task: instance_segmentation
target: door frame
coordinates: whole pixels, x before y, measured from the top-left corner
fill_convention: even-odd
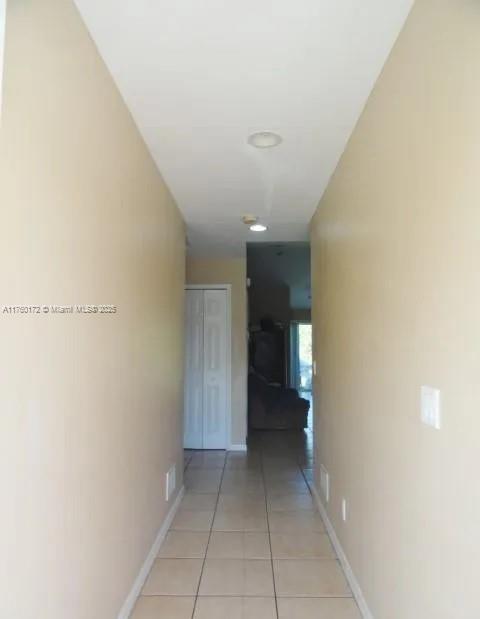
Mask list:
[[[232,420],[232,331],[231,292],[232,284],[185,284],[184,290],[226,290],[226,331],[227,335],[226,340],[226,426],[225,451],[231,448]]]
[[[297,354],[299,342],[298,329],[299,325],[310,325],[312,328],[312,386],[311,391],[313,394],[313,325],[311,321],[303,320],[292,320],[290,323],[290,337],[289,339],[290,349],[289,370],[291,375],[289,380],[290,386],[300,390],[296,380],[294,384],[292,373],[297,379],[299,371],[298,356]],[[295,362],[294,359],[294,345],[296,346],[295,357]],[[294,329],[296,332],[294,335]]]

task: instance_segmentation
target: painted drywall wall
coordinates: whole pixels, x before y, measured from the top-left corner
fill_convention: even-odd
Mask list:
[[[0,132],[0,336],[2,351],[0,366],[0,478],[3,499],[0,511],[0,617],[18,619],[115,619],[170,507],[164,499],[164,474],[176,462],[178,482],[182,484],[182,410],[184,259],[184,225],[178,211],[71,0],[35,0],[8,4],[2,120]],[[44,313],[18,314],[3,308],[19,304],[35,306],[58,304],[112,304],[117,313],[62,314]]]
[[[318,443],[317,464],[324,463],[331,475],[331,498],[327,510],[376,619],[473,619],[479,616],[478,582],[480,499],[478,488],[480,417],[479,347],[480,337],[480,174],[480,4],[469,0],[418,0],[387,63],[316,214],[312,227],[315,346],[318,363],[316,421]],[[431,385],[442,390],[442,428],[439,432],[420,423],[420,385]],[[343,523],[339,514],[342,497],[347,497],[347,523]]]
[[[0,0],[0,121],[1,119],[2,96],[3,90],[2,84],[3,82],[3,65],[5,30],[6,6],[6,0]]]
[[[232,284],[232,341],[231,345],[232,363],[232,429],[231,444],[238,445],[244,445],[246,441],[247,427],[247,365],[248,361],[247,350],[247,307],[246,284],[246,258],[217,258],[213,259],[189,257],[186,264],[186,281],[190,284]]]

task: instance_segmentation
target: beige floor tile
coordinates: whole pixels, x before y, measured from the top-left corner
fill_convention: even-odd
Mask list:
[[[229,478],[223,480],[220,492],[224,494],[244,494],[265,495],[265,487],[262,478],[254,479],[227,479]]]
[[[269,538],[268,533],[246,532],[234,532],[212,531],[208,548],[207,558],[264,559],[271,559]]]
[[[297,460],[297,456],[294,455],[290,457],[280,459],[272,457],[268,455],[264,455],[262,461],[263,466],[262,467],[266,475],[270,474],[274,474],[278,472],[295,471],[299,472],[300,468]]]
[[[149,597],[140,597],[137,601],[135,608],[130,619],[191,619],[195,598],[191,597],[147,596]]]
[[[235,469],[231,470],[226,470],[223,475],[223,480],[242,481],[258,481],[263,480],[263,474],[261,470]]]
[[[253,450],[253,445],[249,445],[248,451],[232,451],[228,452],[227,457],[228,461],[234,461],[232,460],[241,461],[249,460],[253,461],[255,460],[260,462],[260,454],[258,450]]]
[[[179,509],[172,523],[171,530],[178,530],[203,531],[209,531],[212,523],[214,512],[213,510],[205,511]]]
[[[277,470],[273,469],[265,472],[265,479],[266,483],[279,482],[284,482],[284,481],[304,483],[304,478],[298,466],[296,469],[283,469]]]
[[[317,599],[311,598],[307,599],[297,598],[278,598],[278,605],[279,619],[361,619],[361,614],[354,600],[352,599],[330,598]]]
[[[202,453],[198,453],[193,455],[189,462],[189,470],[198,469],[223,469],[225,464],[226,458],[225,452],[206,452]]]
[[[266,511],[262,512],[253,508],[236,511],[238,512],[230,511],[225,512],[217,510],[213,524],[213,531],[257,531],[259,532],[268,531]]]
[[[261,461],[259,456],[255,454],[254,455],[250,454],[240,455],[229,455],[226,462],[226,470],[252,470],[261,471]]]
[[[321,533],[310,532],[306,533],[293,533],[289,534],[277,533],[271,533],[272,556],[276,559],[303,559],[326,558],[335,558],[335,553],[329,539],[328,535]]]
[[[276,608],[274,598],[242,597],[199,597],[196,604],[194,619],[276,619]]]
[[[210,493],[214,494],[218,492],[220,486],[222,470],[195,470],[189,471],[188,468],[184,478],[184,483],[186,490],[190,493]]]
[[[254,560],[212,559],[206,559],[200,586],[200,595],[225,596],[264,596],[268,597],[274,595],[271,561]]]
[[[196,510],[205,511],[214,510],[216,506],[218,495],[217,493],[206,494],[192,493],[186,493],[183,498],[181,502],[180,509]]]
[[[220,483],[215,481],[207,480],[190,481],[186,480],[185,485],[186,490],[190,493],[207,494],[217,494],[220,487]]]
[[[196,532],[198,531],[182,531],[170,530],[161,546],[158,556],[162,558],[205,558],[208,540],[210,535],[208,531]]]
[[[290,597],[350,597],[351,593],[339,564],[336,560],[321,559],[319,560],[274,560],[274,571],[277,596]]]
[[[222,469],[205,469],[197,468],[197,469],[186,470],[185,476],[190,479],[210,480],[214,480],[219,481],[222,476]],[[197,457],[198,456],[193,456],[191,462]]]
[[[252,471],[261,472],[261,465],[256,463],[248,462],[227,462],[225,469],[226,471],[233,470],[247,470]]]
[[[203,560],[199,559],[156,559],[142,591],[143,595],[191,596],[196,594],[202,568]]]
[[[187,468],[184,477],[187,491],[144,587],[144,596],[138,600],[132,619],[192,619],[195,595],[200,583],[200,596],[197,601],[193,619],[277,619],[270,552],[270,545],[273,552],[279,619],[361,619],[339,564],[334,558],[334,552],[301,471],[302,466],[307,476],[312,477],[311,442],[298,434],[280,433],[261,433],[253,436],[249,442],[249,453],[234,453],[191,451],[185,453]],[[204,552],[209,553],[203,565]]]
[[[311,494],[305,481],[288,481],[274,480],[266,483],[266,492],[268,495],[289,494]]]
[[[285,511],[308,510],[315,510],[315,506],[311,495],[303,494],[284,494],[282,495],[269,495],[267,499],[268,507],[269,511]]]
[[[217,511],[239,511],[247,510],[252,508],[258,512],[264,513],[266,510],[266,506],[265,497],[263,496],[248,494],[233,495],[225,494],[219,494]]]
[[[297,511],[275,511],[269,513],[269,524],[271,533],[282,533],[325,532],[325,528],[322,520],[318,512],[303,510]]]

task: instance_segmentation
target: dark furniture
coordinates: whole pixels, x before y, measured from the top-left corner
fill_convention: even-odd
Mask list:
[[[272,326],[270,331],[250,329],[250,359],[249,364],[270,383],[277,383],[285,387],[286,377],[286,342],[285,331],[278,326]]]
[[[262,376],[252,371],[249,375],[249,388],[248,405],[249,427],[253,429],[265,430],[296,429],[302,429],[307,427],[307,419],[310,404],[307,400],[300,398],[296,390],[270,385]]]

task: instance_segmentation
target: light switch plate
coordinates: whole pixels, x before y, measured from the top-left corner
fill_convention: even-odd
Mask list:
[[[421,386],[421,419],[423,423],[439,430],[441,427],[441,403],[440,390],[429,386]]]

